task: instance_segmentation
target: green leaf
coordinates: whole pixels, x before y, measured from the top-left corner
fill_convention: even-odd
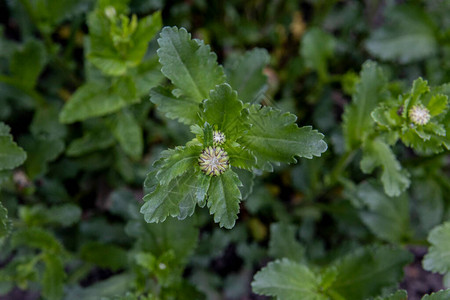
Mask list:
[[[320,287],[320,280],[305,266],[293,261],[286,259],[271,262],[256,274],[251,285],[253,292],[261,295],[272,296],[279,300],[296,300],[300,299],[309,300],[325,300],[330,298],[328,296],[321,294]]]
[[[450,289],[446,289],[448,290],[443,290],[436,292],[433,293],[429,295],[425,295],[421,300],[448,300],[450,297]]]
[[[297,232],[298,230],[295,226],[282,223],[272,223],[270,226],[270,231],[269,254],[270,256],[277,259],[286,258],[295,262],[302,262],[304,258],[305,249],[299,242],[296,238]]]
[[[267,107],[260,108],[254,105],[250,107],[250,122],[252,126],[248,132],[242,137],[240,142],[251,151],[253,152],[257,159],[258,168],[262,168],[270,162],[280,163],[278,162],[292,163],[296,162],[295,156],[310,158],[314,156],[319,156],[327,149],[327,145],[323,140],[323,135],[310,126],[306,126],[299,128],[295,122],[297,116]]]
[[[62,123],[72,123],[94,117],[103,116],[117,111],[126,106],[139,102],[139,99],[136,95],[135,85],[131,78],[124,77],[121,78],[112,85],[107,84],[103,82],[90,82],[83,85],[76,91],[65,105],[62,110],[59,117]]]
[[[116,114],[111,120],[111,129],[113,134],[126,154],[130,156],[135,159],[138,159],[142,156],[144,145],[142,128],[137,122],[135,117],[132,112],[127,110],[123,110]]]
[[[27,156],[26,152],[13,141],[12,136],[9,132],[11,128],[4,123],[0,121],[0,170],[8,170],[13,169],[22,164],[26,160]]]
[[[365,173],[372,173],[375,168],[379,166],[382,167],[382,173],[381,178],[386,194],[390,196],[399,196],[403,191],[407,189],[410,183],[409,177],[409,173],[401,167],[390,147],[385,142],[378,138],[373,140],[366,140],[363,146],[363,157],[360,163],[361,170]]]
[[[371,54],[379,58],[387,60],[396,60],[402,63],[406,63],[430,57],[436,53],[438,45],[435,34],[436,30],[436,26],[424,9],[418,6],[408,5],[400,5],[392,7],[394,8],[386,14],[386,24],[373,32],[366,43],[366,47]]]
[[[143,222],[142,219],[135,220],[127,224],[126,230],[127,234],[139,240],[138,241],[137,246],[143,251],[150,252],[153,256],[158,257],[162,256],[165,253],[172,251],[174,255],[174,263],[181,265],[186,264],[188,258],[193,252],[197,244],[199,232],[198,228],[195,225],[193,218],[181,221],[171,218],[160,224],[148,224]]]
[[[199,156],[202,150],[202,148],[198,146],[192,146],[190,147],[178,147],[174,149],[170,149],[162,152],[160,157],[165,161],[157,164],[157,170],[156,177],[161,185],[166,185],[175,178],[183,174],[187,171],[190,170],[197,164]]]
[[[193,214],[196,203],[204,200],[199,198],[202,197],[206,194],[203,190],[208,188],[206,184],[204,185],[199,184],[201,181],[201,176],[205,176],[203,173],[190,171],[191,172],[186,172],[181,176],[176,177],[166,185],[157,185],[154,190],[143,198],[145,202],[140,211],[144,214],[145,221],[149,223],[162,222],[169,216],[176,217],[183,219]]]
[[[114,137],[111,132],[111,131],[106,128],[97,128],[85,132],[83,136],[77,139],[73,139],[67,148],[66,152],[67,156],[79,156],[98,150],[106,149],[114,145],[115,141]]]
[[[431,97],[431,98],[426,105],[426,107],[429,111],[431,117],[437,116],[447,110],[448,106],[448,98],[446,95],[440,94],[436,94]]]
[[[128,70],[139,65],[147,51],[148,44],[162,26],[161,15],[159,11],[138,21],[135,15],[130,18],[124,15],[126,9],[115,3],[111,3],[107,6],[103,3],[98,3],[97,9],[88,16],[88,20],[90,44],[89,52],[87,56],[90,62],[102,71],[106,76],[122,76],[127,74]]]
[[[46,254],[43,258],[45,265],[45,269],[44,274],[42,280],[42,285],[43,287],[42,294],[45,299],[54,300],[60,300],[63,294],[63,285],[66,275],[64,271],[64,267],[62,261],[60,257],[52,254]]]
[[[226,61],[225,70],[227,77],[227,81],[231,86],[231,87],[237,91],[240,99],[245,103],[259,103],[267,89],[267,76],[263,74],[263,70],[269,62],[270,58],[268,52],[264,49],[255,48],[254,50],[248,51],[243,55],[238,58],[231,61]]]
[[[199,118],[198,114],[199,112],[199,103],[191,99],[182,97],[183,98],[178,98],[173,95],[171,90],[167,88],[163,87],[157,87],[150,90],[150,101],[156,104],[158,109],[165,114],[165,116],[171,119],[176,119],[185,124],[194,124],[198,122]]]
[[[378,297],[374,299],[376,300],[406,300],[408,299],[408,295],[406,291],[404,290],[400,290],[388,296],[384,297]]]
[[[22,220],[30,227],[37,226],[41,226],[47,224],[55,225],[65,227],[71,226],[79,221],[82,213],[81,209],[77,205],[66,203],[68,204],[56,205],[49,208],[41,204],[37,204],[32,206],[24,206],[20,207],[19,211],[19,215]]]
[[[327,62],[333,55],[335,43],[333,36],[319,28],[310,28],[303,36],[300,51],[301,55],[306,67],[310,68],[318,72],[319,76],[323,79],[328,76],[328,69]]]
[[[162,66],[161,72],[178,88],[174,91],[174,95],[178,97],[182,95],[193,100],[198,103],[207,98],[208,98],[210,90],[214,89],[216,85],[223,83],[225,78],[222,67],[217,64],[217,57],[203,41],[191,39],[191,35],[184,28],[170,27],[164,27],[161,32],[161,36],[158,40],[160,47],[157,52]]]
[[[207,122],[221,131],[225,134],[226,139],[230,140],[234,140],[241,135],[242,132],[247,129],[247,117],[242,115],[243,103],[237,98],[237,94],[226,82],[225,84],[217,85],[214,90],[211,90],[209,99],[208,99],[203,103],[204,111],[202,116],[205,122]]]
[[[370,115],[377,105],[385,96],[386,78],[381,69],[375,62],[368,61],[363,64],[360,76],[360,81],[355,88],[355,92],[352,96],[352,103],[346,106],[343,118],[343,126],[347,149],[353,149],[357,148],[367,135],[373,131],[373,126],[374,122]]]
[[[226,150],[230,159],[230,164],[233,168],[234,167],[247,170],[252,171],[252,169],[256,164],[256,159],[252,152],[239,146],[230,146],[232,147],[227,147]]]
[[[15,51],[12,56],[10,63],[10,70],[13,77],[19,84],[27,88],[33,88],[36,84],[38,78],[44,67],[46,63],[46,55],[45,48],[42,42],[34,40],[28,40],[23,46],[23,47]]]
[[[80,258],[85,261],[92,263],[102,268],[107,268],[116,271],[123,268],[127,265],[127,252],[123,249],[117,246],[109,244],[104,244],[96,242],[90,242],[85,244],[81,247],[80,254]]]
[[[23,246],[27,246],[32,248],[36,248],[46,252],[46,253],[61,254],[63,249],[60,243],[56,240],[54,236],[47,231],[39,228],[30,228],[28,229],[23,229],[15,232],[12,236],[12,243],[13,247]]]
[[[26,136],[19,140],[20,143],[28,153],[28,157],[24,165],[27,173],[30,178],[33,179],[37,178],[46,174],[48,168],[48,164],[56,159],[64,150],[64,143],[62,139],[54,139],[38,138],[34,138],[30,136]]]
[[[339,260],[334,266],[338,272],[335,281],[331,284],[330,289],[336,292],[344,298],[342,299],[362,300],[379,295],[385,287],[390,287],[399,282],[403,276],[403,267],[412,261],[413,257],[407,250],[385,246],[373,247],[360,248]]]
[[[443,274],[450,272],[450,221],[436,227],[428,234],[428,240],[432,246],[429,249],[422,262],[424,269],[429,271],[436,272]]]
[[[208,196],[207,205],[210,211],[210,214],[214,214],[214,221],[220,224],[220,227],[224,227],[230,229],[234,227],[238,212],[239,212],[239,204],[242,197],[239,188],[242,184],[239,179],[236,173],[229,169],[220,175],[212,178],[208,192]]]
[[[12,227],[12,223],[8,218],[8,212],[1,202],[0,203],[0,247],[1,247],[4,240],[11,232]]]
[[[377,236],[382,239],[392,243],[401,243],[409,238],[411,233],[409,213],[409,204],[406,192],[398,197],[389,197],[381,190],[381,186],[371,181],[360,184],[356,189],[353,201],[354,205],[358,208],[361,221]]]

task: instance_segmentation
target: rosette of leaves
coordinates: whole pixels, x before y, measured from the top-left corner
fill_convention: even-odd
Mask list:
[[[214,219],[221,227],[233,228],[239,210],[239,203],[243,198],[241,190],[244,182],[251,181],[255,170],[273,170],[272,164],[297,162],[296,157],[310,158],[321,155],[327,148],[327,144],[323,141],[323,135],[309,126],[299,128],[296,123],[296,116],[279,110],[250,103],[250,96],[264,89],[266,82],[262,79],[262,69],[267,62],[267,53],[261,50],[253,51],[246,54],[241,64],[234,64],[234,70],[224,70],[217,62],[217,57],[203,41],[193,39],[184,28],[164,27],[158,42],[160,46],[158,53],[162,73],[171,81],[174,87],[158,87],[151,90],[150,98],[166,116],[188,125],[195,137],[184,146],[163,151],[160,159],[155,162],[145,181],[146,193],[141,211],[147,222],[162,222],[169,216],[183,219],[193,214],[196,206],[207,206]],[[217,150],[228,158],[224,170],[209,175],[199,164],[200,155],[210,147]],[[246,98],[241,99],[238,95],[242,90]],[[236,91],[228,82],[236,82]],[[219,134],[221,139],[214,139],[215,134]],[[247,72],[247,76],[241,76]]]
[[[429,87],[427,81],[420,78],[414,81],[410,92],[400,95],[398,99],[384,102],[372,112],[371,116],[375,120],[382,130],[388,131],[391,139],[396,141],[399,137],[407,146],[411,147],[420,153],[426,154],[437,153],[450,149],[450,140],[446,134],[447,129],[450,127],[450,119],[448,115],[448,97],[447,95],[450,91],[450,85],[447,84],[433,89]]]

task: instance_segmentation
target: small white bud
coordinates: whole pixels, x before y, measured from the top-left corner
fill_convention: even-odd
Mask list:
[[[409,111],[409,116],[412,122],[417,125],[424,125],[428,123],[431,117],[428,109],[422,105],[414,105]]]

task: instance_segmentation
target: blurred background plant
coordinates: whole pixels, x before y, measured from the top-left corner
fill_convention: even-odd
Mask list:
[[[449,138],[450,118],[447,112],[450,92],[450,2],[445,0],[427,1],[331,1],[319,0],[251,1],[77,0],[0,0],[0,299],[263,299],[262,293],[284,299],[300,299],[295,291],[307,285],[306,295],[322,299],[407,299],[399,287],[408,290],[409,299],[419,299],[425,294],[450,286],[450,225]],[[158,33],[163,25],[183,27],[210,46],[236,85],[264,79],[268,83],[252,96],[253,101],[297,114],[299,125],[311,124],[325,135],[329,148],[323,157],[275,167],[275,172],[258,176],[244,198],[236,225],[231,231],[214,225],[206,209],[198,209],[193,217],[181,222],[171,218],[160,224],[146,224],[139,212],[144,177],[162,149],[185,143],[193,137],[187,127],[167,118],[148,100],[150,89],[165,83],[156,54]],[[429,119],[424,125],[415,123],[410,111],[415,104],[428,109]],[[296,278],[288,289],[277,289],[276,281]],[[247,66],[248,73],[230,75],[241,65]],[[425,299],[449,299],[448,291]]]

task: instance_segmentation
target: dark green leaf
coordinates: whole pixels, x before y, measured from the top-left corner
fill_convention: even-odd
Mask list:
[[[127,110],[122,110],[113,117],[111,121],[111,126],[112,132],[115,137],[126,154],[130,156],[135,159],[139,159],[142,155],[144,145],[142,128],[138,123],[133,113]]]
[[[80,253],[80,258],[87,262],[89,262],[103,268],[108,268],[114,271],[124,268],[127,264],[127,252],[123,249],[114,245],[108,244],[104,244],[96,242],[85,243],[81,248]]]
[[[43,291],[42,289],[42,294],[45,299],[52,300],[60,300],[63,294],[63,285],[66,275],[64,271],[64,267],[62,262],[61,257],[51,254],[46,254],[43,258],[45,265],[45,269],[42,281]]]
[[[2,122],[0,122],[0,170],[10,169],[14,169],[16,167],[20,165],[26,160],[27,156],[26,152],[21,148],[13,141],[9,126]]]
[[[270,226],[270,231],[269,254],[270,256],[277,259],[287,258],[295,262],[302,262],[304,258],[305,249],[299,242],[296,238],[297,232],[298,230],[295,226],[282,223],[272,223]]]
[[[446,289],[448,290],[443,290],[433,293],[429,295],[425,295],[421,300],[448,300],[450,297],[450,289]]]
[[[36,84],[38,78],[44,67],[46,63],[46,55],[45,48],[42,42],[34,40],[30,40],[24,44],[22,48],[13,53],[10,64],[11,73],[15,80],[21,85],[27,88],[33,88]]]

